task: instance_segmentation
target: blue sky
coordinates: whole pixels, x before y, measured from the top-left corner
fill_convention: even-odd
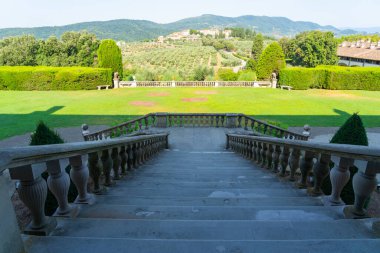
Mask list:
[[[284,16],[297,21],[310,21],[325,25],[333,25],[337,27],[369,27],[380,26],[379,16],[380,0],[188,0],[184,1],[178,0],[61,0],[0,0],[0,27],[26,27],[69,24],[86,21],[110,20],[115,19],[146,19],[161,23],[166,23],[189,17],[205,14],[213,14],[234,17],[244,15]]]

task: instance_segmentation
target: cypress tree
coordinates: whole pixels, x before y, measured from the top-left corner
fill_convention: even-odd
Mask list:
[[[253,41],[252,52],[252,56],[253,60],[258,61],[259,58],[263,51],[264,47],[264,39],[262,35],[260,33],[255,36],[254,35]]]
[[[264,50],[259,59],[256,70],[257,70],[257,75],[258,79],[269,79],[272,73],[275,72],[279,73],[280,70],[286,67],[285,56],[281,47],[278,42],[275,42],[271,44]]]
[[[122,77],[123,73],[122,56],[120,48],[117,45],[113,40],[108,39],[102,41],[97,52],[98,56],[98,66],[102,68],[111,68],[113,72],[118,72],[120,77]]]
[[[368,146],[368,140],[365,128],[361,119],[359,115],[355,113],[345,122],[335,134],[330,142],[330,143],[341,144],[357,145]],[[359,171],[354,165],[350,169],[350,179],[343,189],[341,195],[342,200],[346,203],[350,205],[354,203],[355,197],[353,188],[352,183],[353,176]],[[325,194],[329,195],[332,191],[330,177],[327,177],[324,181],[322,185],[322,189]]]

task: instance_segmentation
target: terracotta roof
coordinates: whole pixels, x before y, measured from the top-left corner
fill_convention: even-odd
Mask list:
[[[346,47],[339,47],[337,53],[339,57],[347,57],[361,59],[369,60],[380,61],[380,50],[379,48],[373,49],[366,48]]]

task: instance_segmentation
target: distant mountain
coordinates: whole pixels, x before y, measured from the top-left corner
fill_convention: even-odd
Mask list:
[[[154,39],[161,35],[167,35],[173,32],[185,29],[205,29],[215,27],[223,28],[226,27],[235,27],[252,28],[267,35],[276,36],[292,36],[300,32],[311,30],[319,30],[330,31],[339,34],[348,32],[342,31],[332,26],[321,26],[315,23],[307,22],[293,21],[287,18],[281,17],[253,16],[243,16],[234,18],[206,14],[198,17],[189,18],[166,24],[160,24],[145,20],[130,20],[126,19],[107,21],[100,21],[80,23],[63,26],[40,27],[32,28],[8,28],[0,29],[0,38],[15,36],[26,34],[31,34],[39,38],[45,39],[53,35],[60,37],[65,31],[79,31],[86,30],[97,35],[100,39],[109,38],[117,40],[136,41],[147,39]]]
[[[367,33],[371,34],[378,33],[380,34],[380,27],[368,27],[366,28],[342,28],[344,29],[348,29],[353,30],[360,33]]]

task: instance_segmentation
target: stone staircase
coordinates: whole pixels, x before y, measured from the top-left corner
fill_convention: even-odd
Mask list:
[[[47,237],[23,236],[28,253],[68,252],[73,253],[137,252],[146,253],[177,252],[184,253],[218,252],[216,253],[263,252],[377,252],[380,248],[380,242],[371,229],[372,219],[352,220],[342,218],[342,207],[328,207],[323,205],[320,197],[309,197],[305,191],[294,188],[293,183],[281,180],[268,170],[262,169],[237,154],[224,150],[222,144],[225,140],[221,129],[217,138],[209,143],[202,141],[205,136],[209,135],[208,130],[187,130],[180,132],[172,131],[170,138],[171,149],[163,152],[120,180],[103,195],[98,195],[95,205],[83,205],[77,219],[58,218],[58,227]],[[197,131],[199,135],[192,135],[191,131]],[[184,140],[188,141],[189,145],[184,145]],[[179,138],[183,142],[178,145]],[[218,135],[214,130],[212,135]]]

